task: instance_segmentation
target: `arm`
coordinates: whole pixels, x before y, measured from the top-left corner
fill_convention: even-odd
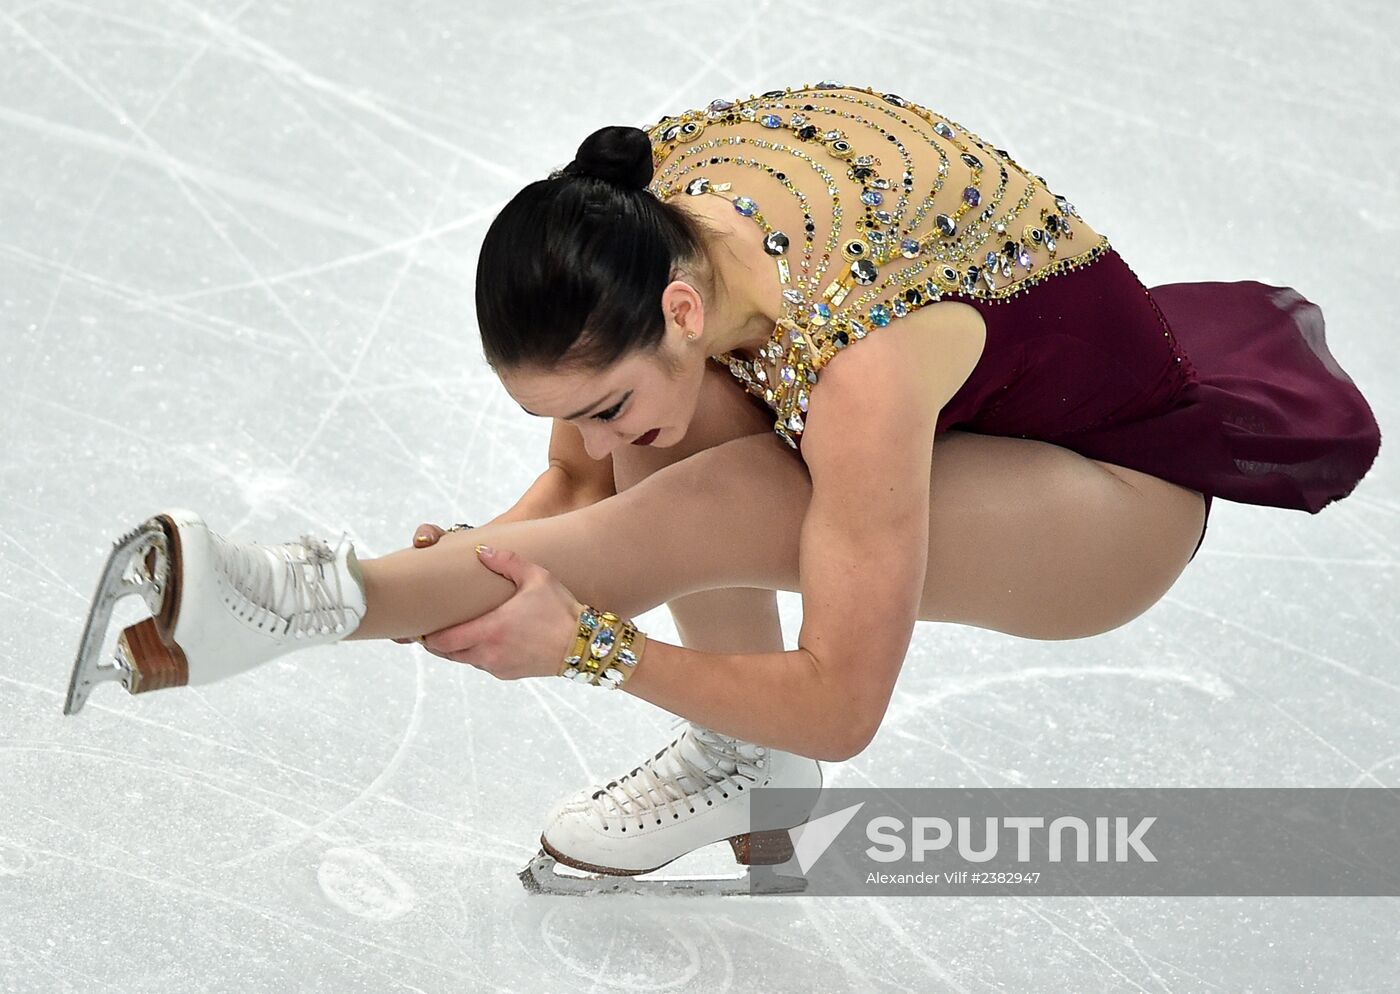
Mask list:
[[[552,465],[543,472],[508,510],[486,522],[490,524],[547,518],[567,512],[583,505],[583,499],[573,481],[563,469]]]
[[[548,450],[549,466],[511,508],[487,523],[494,523],[547,518],[593,504],[615,493],[612,457],[594,461],[587,454],[578,430],[566,422],[554,419]]]
[[[550,467],[567,477],[572,503],[570,509],[595,503],[615,494],[614,469],[611,454],[601,460],[594,460],[588,456],[578,429],[559,419],[554,418],[548,450]]]
[[[802,453],[811,471],[813,491],[802,526],[800,564],[804,619],[796,651],[742,654],[704,653],[648,639],[643,662],[623,686],[635,695],[721,732],[813,758],[843,761],[864,750],[883,718],[917,620],[927,568],[930,475],[937,413],[965,381],[981,354],[986,335],[980,322],[931,308],[886,328],[829,362],[809,403]]]

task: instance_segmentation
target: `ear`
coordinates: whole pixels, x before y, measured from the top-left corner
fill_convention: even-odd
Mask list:
[[[704,322],[704,302],[699,292],[692,283],[676,278],[663,290],[662,303],[663,314],[667,324],[668,334],[673,327],[679,329],[681,340],[686,339],[693,335],[697,339],[703,334]]]

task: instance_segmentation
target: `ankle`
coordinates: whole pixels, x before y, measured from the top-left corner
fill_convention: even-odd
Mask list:
[[[353,548],[347,551],[347,558],[346,563],[348,572],[358,585],[360,589],[362,598],[366,596],[366,583],[364,578],[363,571]]]

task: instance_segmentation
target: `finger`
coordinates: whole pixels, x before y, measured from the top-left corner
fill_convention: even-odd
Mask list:
[[[478,544],[476,549],[479,560],[492,571],[510,580],[519,588],[534,574],[537,568],[536,564],[515,552]]]
[[[491,617],[498,608],[475,619],[431,633],[423,637],[423,644],[430,651],[441,654],[462,653],[472,651],[486,640],[488,632],[494,629],[495,619]]]
[[[430,654],[439,658],[452,662],[469,665],[476,665],[467,650],[456,650],[434,649],[425,644],[423,648]]]
[[[435,524],[423,523],[416,529],[413,542],[414,547],[423,548],[435,544],[446,531]]]
[[[439,654],[444,658],[460,664],[467,665],[477,669],[483,669],[479,657],[474,658],[464,651],[445,653]]]

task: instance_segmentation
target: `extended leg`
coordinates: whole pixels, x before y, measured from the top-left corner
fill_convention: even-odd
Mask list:
[[[799,526],[811,488],[805,468],[773,434],[745,437],[696,454],[649,477],[636,486],[593,505],[547,519],[488,525],[466,532],[450,533],[428,549],[405,549],[381,558],[362,561],[368,610],[354,638],[412,637],[479,616],[504,602],[514,591],[513,585],[478,562],[473,547],[478,542],[514,551],[546,568],[581,600],[630,617],[688,593],[731,586],[797,590]]]
[[[708,457],[684,476],[700,475],[713,490],[713,500],[699,512],[715,523],[698,527],[727,529],[725,539],[742,548],[745,532],[773,529],[773,514],[781,515],[784,494],[804,506],[807,498],[806,469],[800,458],[772,435],[770,414],[743,391],[726,371],[706,365],[694,417],[682,441],[664,448],[622,446],[613,456],[616,499],[664,469],[739,438],[758,437],[747,448],[763,452],[761,469],[752,470],[748,459],[731,455]],[[666,598],[685,646],[706,651],[775,651],[783,648],[775,591],[772,587],[751,586],[702,590]],[[662,487],[650,486],[639,500],[663,505],[661,521],[650,511],[637,512],[610,505],[569,523],[576,534],[571,552],[585,563],[602,566],[618,536],[630,530],[650,536],[674,530],[695,503],[695,485],[674,477]],[[379,613],[379,598],[371,597],[371,614],[354,637],[380,637],[396,624]],[[635,542],[616,568],[637,568],[647,556]],[[594,602],[559,572],[555,573],[580,599],[600,605],[617,603],[605,595]],[[511,591],[508,583],[483,569],[479,571],[493,578],[497,598],[504,599]],[[417,568],[423,563],[410,553],[428,550],[407,550],[394,566]],[[686,494],[668,515],[666,490],[673,487]],[[752,510],[730,530],[731,511],[741,507]],[[472,541],[493,544],[482,528],[471,531]],[[741,485],[726,491],[721,477],[743,478]],[[655,528],[645,532],[632,526],[655,520]],[[522,552],[510,538],[501,540],[500,546]],[[789,462],[787,469],[768,467],[769,462]],[[792,529],[789,521],[775,526],[780,533]],[[386,560],[379,560],[370,570],[374,574]],[[421,634],[435,629],[428,626],[409,634]],[[474,614],[451,619],[461,622]]]
[[[1204,514],[1201,494],[1152,477],[1085,458],[1065,448],[1031,440],[946,432],[936,444],[931,473],[929,562],[919,618],[957,622],[1037,639],[1077,638],[1109,630],[1141,614],[1169,588],[1191,557]],[[810,497],[810,477],[775,436],[758,434],[730,441],[665,467],[636,486],[589,507],[541,521],[513,522],[450,535],[429,549],[410,549],[364,563],[369,606],[359,637],[410,637],[476,617],[505,601],[515,588],[479,563],[472,548],[476,541],[514,550],[547,568],[580,599],[631,617],[681,596],[722,587],[797,590],[801,523]]]

